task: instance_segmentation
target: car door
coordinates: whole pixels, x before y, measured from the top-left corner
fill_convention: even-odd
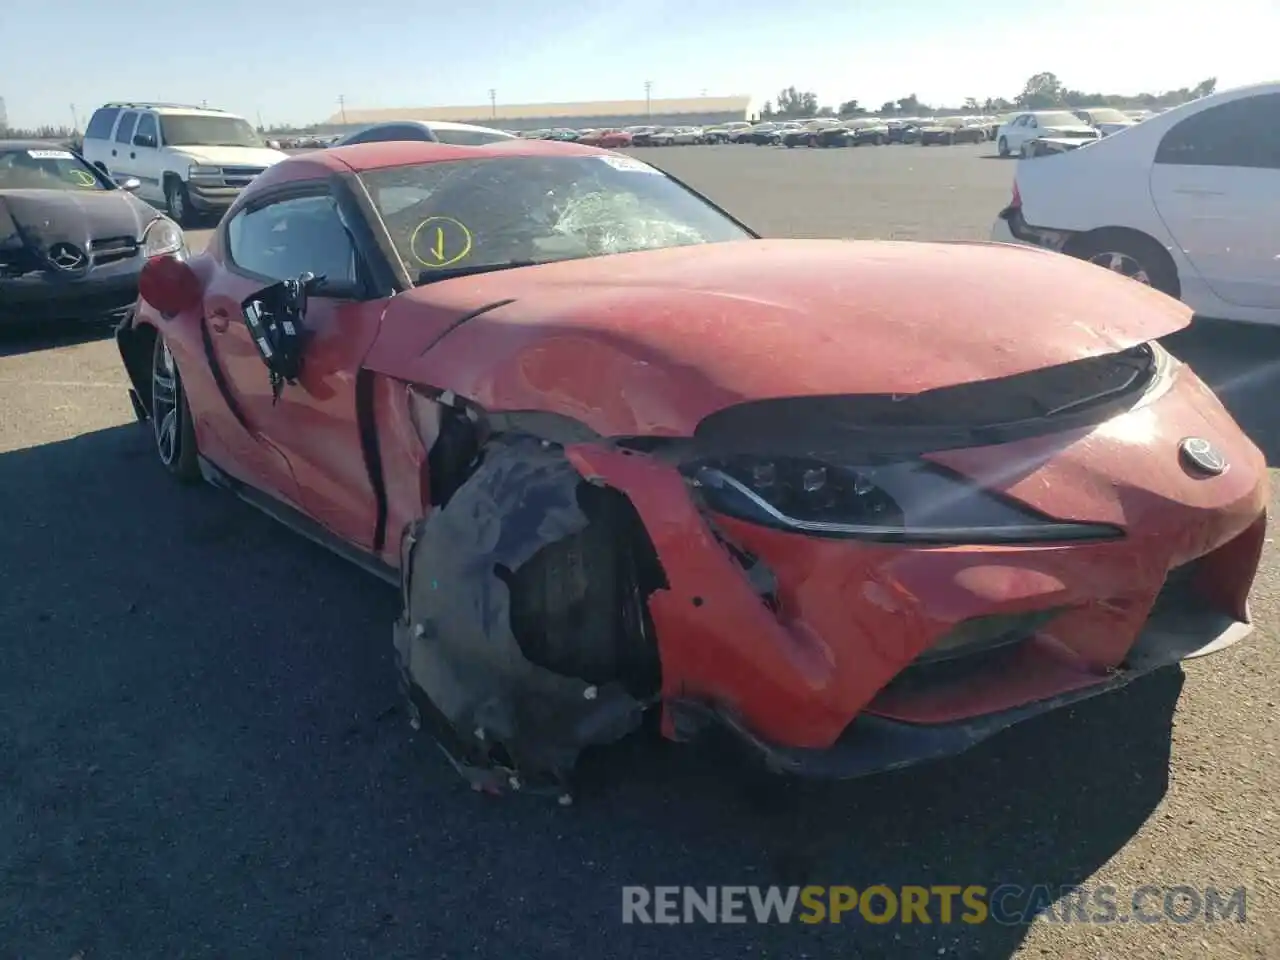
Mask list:
[[[1038,120],[1034,115],[1028,114],[1021,118],[1017,130],[1017,149],[1021,150],[1024,145],[1040,136]]]
[[[379,515],[357,409],[359,392],[367,387],[360,378],[360,366],[379,329],[386,301],[369,295],[364,270],[347,225],[357,213],[336,196],[326,182],[269,193],[236,213],[225,227],[224,281],[207,299],[206,308],[217,322],[212,335],[214,351],[245,421],[258,439],[283,455],[295,485],[298,506],[339,538],[368,550],[374,546]],[[302,372],[297,383],[284,386],[278,399],[273,396],[268,376],[242,316],[241,304],[256,292],[277,281],[296,278],[308,272],[318,277],[302,321],[304,330]]]
[[[1151,172],[1151,192],[1158,212],[1168,230],[1211,291],[1225,302],[1249,308],[1280,309],[1280,148],[1280,92],[1255,95],[1210,106],[1180,121],[1168,130],[1157,147]]]
[[[130,169],[131,161],[132,141],[138,118],[138,112],[130,110],[122,113],[116,126],[115,133],[106,162],[110,176],[118,182],[122,182],[126,178],[133,175]]]
[[[138,179],[141,185],[138,192],[141,197],[150,201],[157,202],[164,200],[160,172],[160,133],[156,115],[149,112],[140,113],[132,139],[132,146],[129,156],[129,175]]]

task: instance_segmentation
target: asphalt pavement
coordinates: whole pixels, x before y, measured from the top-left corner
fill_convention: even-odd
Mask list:
[[[148,432],[133,421],[112,342],[67,331],[6,336],[0,343],[0,623],[0,959],[185,958],[713,958],[1125,957],[1280,958],[1280,869],[1277,550],[1270,540],[1252,606],[1259,628],[1245,644],[1071,710],[1026,723],[953,760],[845,785],[783,785],[757,781],[713,748],[678,747],[639,737],[586,757],[576,805],[472,794],[403,713],[390,660],[396,593],[215,489],[178,489],[153,462]],[[652,149],[641,154],[700,189],[768,236],[982,239],[1009,194],[1014,164],[987,157],[987,149],[896,147],[822,151],[744,147]],[[1143,884],[1247,889],[1247,921],[982,924],[697,925],[666,927],[621,924],[622,886],[796,884],[1113,885],[1123,900]],[[1200,322],[1171,345],[1198,367],[1278,467],[1277,394],[1280,332]]]

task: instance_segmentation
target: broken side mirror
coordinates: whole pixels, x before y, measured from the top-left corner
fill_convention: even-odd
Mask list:
[[[305,318],[308,296],[324,278],[305,272],[296,279],[280,281],[255,293],[242,302],[242,313],[259,354],[267,370],[274,400],[278,399],[285,384],[295,384],[301,373],[306,339]]]
[[[139,296],[166,317],[171,317],[190,309],[199,304],[203,295],[203,285],[199,277],[186,261],[167,254],[149,258],[139,275]]]

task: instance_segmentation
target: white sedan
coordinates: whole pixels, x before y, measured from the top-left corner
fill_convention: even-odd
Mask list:
[[[996,220],[991,239],[1036,246],[1072,255],[1126,275],[1184,301],[1199,315],[1249,322],[1280,325],[1280,83],[1271,83],[1226,91],[1168,110],[1129,129],[1121,136],[1106,137],[1084,149],[1019,162],[1011,202]]]
[[[1082,121],[1098,130],[1104,137],[1121,131],[1135,125],[1138,121],[1117,109],[1108,107],[1091,107],[1076,110],[1075,115]]]
[[[1026,155],[1025,146],[1032,141],[1043,138],[1098,139],[1101,135],[1095,128],[1085,123],[1069,111],[1031,111],[1013,115],[1009,121],[999,127],[996,137],[998,151],[1001,156]]]

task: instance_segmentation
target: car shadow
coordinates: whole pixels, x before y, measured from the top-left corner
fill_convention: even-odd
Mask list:
[[[404,714],[393,668],[390,624],[398,609],[397,593],[212,487],[179,487],[154,463],[148,433],[132,424],[0,455],[0,480],[11,508],[0,535],[9,588],[1,607],[7,637],[0,649],[0,805],[14,813],[1,819],[0,940],[24,955],[318,957],[347,956],[656,956],[677,941],[681,957],[837,955],[848,958],[1009,957],[1024,939],[1025,924],[957,924],[695,925],[679,931],[620,922],[623,885],[918,884],[1061,886],[1084,882],[1138,831],[1164,795],[1180,671],[1158,674],[1115,694],[1026,723],[953,760],[842,785],[757,779],[722,745],[677,746],[638,736],[583,758],[577,804],[473,794]]]
[[[10,324],[0,325],[0,357],[14,356],[111,338],[114,332],[114,324],[109,321],[97,321],[91,322],[68,320]]]
[[[1171,352],[1190,365],[1215,392],[1237,421],[1264,453],[1269,466],[1280,467],[1280,408],[1274,400],[1280,393],[1280,328],[1197,317],[1188,328],[1162,341]]]

